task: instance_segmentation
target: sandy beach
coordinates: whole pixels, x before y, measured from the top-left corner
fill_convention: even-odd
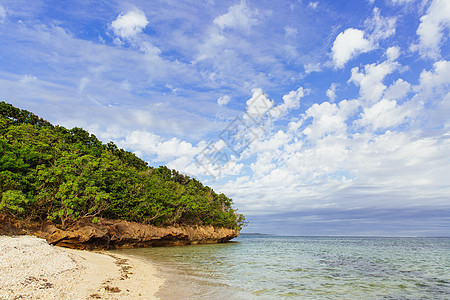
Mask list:
[[[0,299],[158,299],[155,295],[164,282],[163,278],[157,276],[156,267],[144,260],[129,256],[114,254],[107,251],[101,252],[91,252],[51,246],[45,240],[30,236],[20,236],[16,237],[0,236]]]

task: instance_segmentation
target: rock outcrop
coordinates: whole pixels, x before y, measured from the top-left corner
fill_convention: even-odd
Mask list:
[[[171,246],[195,244],[220,243],[226,242],[239,235],[239,231],[225,228],[215,228],[211,226],[179,226],[159,227],[120,220],[112,220],[102,219],[97,223],[93,223],[88,220],[81,220],[71,225],[66,228],[62,228],[52,222],[30,223],[0,215],[0,235],[33,235],[45,239],[51,244],[76,249],[93,250],[144,247],[165,246]]]

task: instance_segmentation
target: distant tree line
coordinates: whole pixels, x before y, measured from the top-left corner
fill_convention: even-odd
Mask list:
[[[93,135],[81,128],[66,129],[60,126],[55,126],[30,112],[22,110],[4,102],[0,102],[0,212],[19,218],[30,220],[50,220],[65,227],[80,218],[88,218],[95,222],[100,218],[120,219],[159,226],[176,225],[212,225],[216,227],[235,228],[240,229],[245,223],[245,217],[232,209],[232,200],[223,194],[217,194],[214,190],[195,179],[163,166],[156,168],[150,166],[132,153],[119,148],[112,142],[104,144]]]

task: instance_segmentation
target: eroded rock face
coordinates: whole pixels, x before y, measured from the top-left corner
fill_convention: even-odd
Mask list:
[[[0,234],[7,235],[18,235],[23,234],[34,235],[38,237],[46,239],[49,243],[54,245],[77,249],[92,250],[126,248],[164,246],[169,246],[226,242],[239,235],[239,231],[225,228],[216,228],[207,226],[158,227],[120,220],[111,220],[101,219],[99,223],[93,223],[87,220],[77,222],[65,229],[62,229],[50,222],[36,223],[27,223],[0,215]]]

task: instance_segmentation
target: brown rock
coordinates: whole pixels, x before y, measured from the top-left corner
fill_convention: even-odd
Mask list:
[[[185,226],[177,227],[173,226],[165,227],[159,227],[120,220],[112,220],[102,219],[97,223],[93,223],[89,220],[80,220],[73,224],[67,228],[63,229],[51,222],[35,223],[29,223],[0,215],[0,234],[7,235],[13,235],[24,234],[33,235],[46,239],[49,243],[54,245],[77,249],[93,250],[144,247],[187,245],[192,244],[221,243],[226,242],[239,235],[239,231],[226,228],[215,228],[212,226]]]

